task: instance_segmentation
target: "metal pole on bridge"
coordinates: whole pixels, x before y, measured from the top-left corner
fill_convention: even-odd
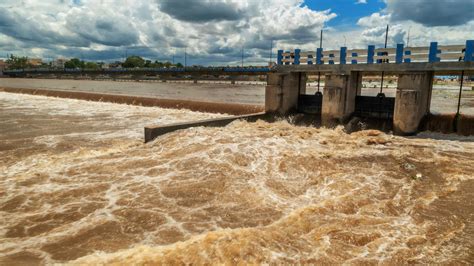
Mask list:
[[[318,78],[317,93],[321,92],[320,91],[320,77],[321,73],[319,71],[318,73]],[[318,48],[322,48],[323,32],[322,28],[320,34],[320,47]]]
[[[460,79],[460,86],[458,98],[457,110],[454,121],[454,131],[457,132],[457,126],[460,114],[460,107],[461,101],[462,91],[464,76],[464,69],[461,73]]]
[[[272,53],[273,45],[273,41],[271,38],[271,42],[270,55],[270,67],[272,63]]]
[[[380,91],[378,96],[384,96],[383,93],[383,89],[384,75],[384,71],[382,71],[381,80]],[[385,43],[384,48],[387,48],[388,34],[389,29],[389,25],[387,23],[386,32],[385,39]],[[387,52],[383,52],[386,53],[388,56],[388,53]],[[383,61],[382,62],[383,64]]]

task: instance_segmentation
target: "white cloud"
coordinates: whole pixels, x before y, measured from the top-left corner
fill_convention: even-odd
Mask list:
[[[238,61],[240,57],[240,50],[243,45],[248,59],[264,63],[269,53],[270,41],[274,38],[274,48],[286,44],[297,45],[316,38],[321,27],[336,15],[328,11],[315,11],[304,6],[302,0],[270,0],[266,1],[240,0],[175,1],[169,0],[150,1],[146,0],[46,0],[42,1],[26,0],[3,0],[0,5],[0,53],[32,54],[33,47],[37,56],[42,50],[44,54],[69,57],[76,56],[92,59],[113,59],[123,57],[124,53],[134,53],[154,59],[169,59],[173,53],[182,53],[186,46],[190,61],[197,63]]]
[[[367,4],[367,0],[357,0],[356,4]]]
[[[474,20],[454,26],[450,25],[434,26],[432,22],[426,20],[426,15],[416,12],[417,18],[407,19],[400,16],[401,12],[413,1],[385,0],[388,8],[359,19],[352,29],[341,31],[336,28],[327,27],[326,23],[337,15],[329,10],[314,11],[305,6],[302,0],[269,0],[265,1],[245,0],[209,0],[197,2],[169,0],[42,0],[1,0],[0,5],[0,57],[10,53],[34,56],[57,57],[80,57],[93,60],[109,60],[120,59],[126,54],[136,54],[152,59],[171,59],[172,55],[181,56],[177,61],[183,61],[184,50],[187,46],[188,62],[207,64],[225,64],[240,61],[240,53],[242,45],[245,50],[246,61],[263,64],[268,59],[271,39],[273,39],[274,54],[277,49],[292,49],[315,50],[319,43],[319,30],[325,27],[324,49],[337,49],[344,44],[346,38],[348,48],[363,48],[370,44],[383,45],[386,25],[390,23],[389,40],[388,45],[393,47],[396,43],[406,41],[408,29],[410,29],[410,45],[428,46],[430,41],[438,41],[443,44],[457,44],[464,43],[466,39],[473,39]],[[177,6],[188,3],[188,8],[184,11]],[[436,18],[439,10],[430,15]],[[467,0],[448,0],[460,2]]]

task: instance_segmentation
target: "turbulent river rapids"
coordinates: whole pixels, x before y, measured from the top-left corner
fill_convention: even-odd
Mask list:
[[[425,133],[415,137],[405,138],[370,130],[346,134],[342,128],[330,129],[295,126],[285,121],[273,123],[237,121],[223,128],[191,128],[164,135],[149,143],[143,145],[143,126],[195,120],[221,116],[196,112],[14,94],[0,92],[0,265],[71,263],[76,264],[159,264],[316,263],[341,264],[457,263],[470,264],[474,262],[474,143],[472,138]]]

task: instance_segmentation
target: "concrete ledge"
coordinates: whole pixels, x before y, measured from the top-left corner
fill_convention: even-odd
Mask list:
[[[40,89],[12,88],[0,88],[0,91],[12,93],[16,93],[36,95],[55,97],[76,99],[92,101],[108,102],[115,103],[166,108],[185,109],[193,111],[215,113],[225,113],[233,115],[239,115],[252,114],[264,111],[264,107],[256,105],[206,102],[172,99],[163,99],[157,98],[120,95],[83,92]]]
[[[200,126],[209,127],[223,127],[236,120],[242,119],[250,122],[254,122],[259,119],[266,119],[267,114],[263,113],[257,113],[253,114],[231,117],[212,119],[181,123],[176,123],[167,125],[149,126],[145,127],[144,131],[145,143],[151,141],[159,136],[178,130],[185,129],[193,127],[202,127]]]

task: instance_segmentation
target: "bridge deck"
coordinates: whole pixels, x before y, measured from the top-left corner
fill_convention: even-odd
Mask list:
[[[22,69],[6,70],[2,72],[6,75],[13,76],[25,75],[27,74],[34,75],[111,75],[115,76],[120,75],[191,75],[189,76],[198,75],[230,75],[234,76],[239,75],[265,75],[272,70],[267,67],[186,67],[184,68],[132,68],[102,69],[95,70],[89,69]]]

